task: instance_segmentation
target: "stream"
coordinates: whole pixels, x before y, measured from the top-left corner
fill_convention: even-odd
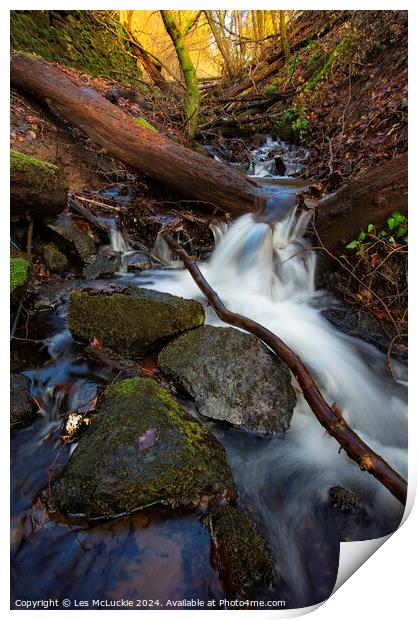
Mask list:
[[[66,326],[66,303],[58,303],[54,310],[39,310],[29,337],[43,344],[18,348],[12,359],[12,372],[23,372],[32,379],[32,392],[42,413],[33,424],[12,434],[12,598],[131,599],[158,601],[163,609],[167,599],[224,599],[223,586],[210,561],[210,534],[194,513],[171,513],[164,509],[150,514],[137,514],[106,523],[71,525],[47,519],[36,498],[47,487],[50,476],[65,464],[75,446],[60,443],[59,431],[64,413],[88,403],[112,378],[109,370],[86,360],[82,347],[73,340]],[[269,328],[289,345],[309,367],[329,403],[336,402],[346,420],[368,444],[406,478],[407,472],[407,413],[405,381],[389,379],[383,354],[371,345],[337,331],[320,313],[334,302],[330,293],[315,288],[316,255],[304,237],[309,215],[296,213],[296,196],[307,183],[293,176],[275,176],[274,161],[267,156],[274,146],[281,146],[287,175],[300,173],[306,152],[268,139],[265,145],[253,151],[249,174],[260,182],[269,200],[263,222],[249,214],[241,216],[228,228],[214,227],[215,249],[208,261],[200,264],[204,276],[230,309],[250,317]],[[340,540],[361,540],[380,537],[396,530],[404,509],[387,490],[340,451],[337,442],[325,433],[296,387],[298,399],[289,431],[283,436],[264,437],[239,429],[205,421],[225,447],[239,493],[239,504],[250,511],[270,547],[282,579],[275,588],[259,593],[258,598],[286,600],[286,608],[304,607],[325,600],[333,590],[338,568]],[[151,288],[206,302],[188,272],[175,261],[161,240],[153,250],[171,267],[130,273],[124,259],[119,273],[105,280]],[[337,511],[329,497],[329,489],[338,486],[354,491],[360,499],[361,511]],[[131,249],[114,222],[111,234],[112,248],[127,256]],[[210,308],[206,308],[206,322],[216,326],[222,324]],[[396,376],[403,376],[400,365]]]

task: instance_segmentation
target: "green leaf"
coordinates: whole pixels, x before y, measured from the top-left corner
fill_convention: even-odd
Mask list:
[[[386,231],[383,230],[379,232],[379,237],[386,237],[387,235]]]
[[[367,230],[369,234],[370,233],[373,232],[375,228],[373,224],[368,224]]]
[[[364,241],[366,237],[366,235],[364,231],[362,231],[359,233],[358,240],[360,241]]]
[[[404,236],[406,234],[407,230],[405,226],[400,225],[397,230],[397,235],[396,235],[398,238]]]
[[[393,230],[394,229],[396,225],[396,221],[394,217],[390,217],[387,221],[388,226],[389,230]]]
[[[357,249],[358,243],[355,239],[348,244],[346,246],[347,249]]]

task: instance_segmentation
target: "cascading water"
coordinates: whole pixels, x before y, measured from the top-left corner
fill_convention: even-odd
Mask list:
[[[61,593],[72,598],[107,597],[130,591],[133,598],[161,598],[174,591],[173,598],[191,597],[210,598],[223,592],[210,560],[210,536],[199,520],[189,515],[151,521],[140,515],[95,528],[73,530],[38,519],[30,504],[48,485],[52,466],[63,465],[71,450],[59,443],[57,431],[63,414],[86,403],[96,394],[97,386],[111,381],[110,370],[83,361],[83,349],[73,341],[65,323],[65,304],[56,311],[41,318],[42,331],[34,336],[46,344],[50,358],[45,365],[24,366],[33,383],[32,391],[44,415],[31,426],[13,434],[13,518],[15,543],[16,594],[26,598],[49,598]],[[310,216],[295,214],[296,193],[302,185],[293,179],[263,176],[263,187],[270,198],[264,220],[245,214],[229,227],[213,225],[215,249],[209,261],[201,264],[203,274],[229,308],[254,319],[281,337],[302,359],[310,369],[329,404],[336,403],[353,429],[378,453],[405,477],[407,466],[407,435],[406,384],[389,380],[383,355],[370,345],[336,331],[323,317],[320,310],[329,306],[329,293],[315,289],[316,254],[303,236]],[[285,600],[288,608],[310,605],[325,599],[331,593],[337,571],[341,538],[356,540],[380,537],[395,530],[404,511],[388,491],[341,452],[336,441],[325,433],[294,384],[298,397],[289,431],[284,436],[262,437],[236,428],[224,428],[206,421],[224,445],[236,481],[241,505],[252,512],[273,553],[282,581],[274,590],[265,591],[265,598]],[[133,252],[115,221],[108,219],[112,251],[121,253],[124,268],[116,277],[118,281],[128,278],[130,283],[205,301],[188,272],[175,262],[163,239],[157,240],[153,253],[172,268],[126,274],[126,260]],[[358,492],[365,514],[343,514],[333,508],[328,490],[338,485]],[[274,145],[271,140],[256,153],[250,172],[262,174]],[[216,325],[222,324],[209,307],[206,322]],[[30,588],[34,571],[41,576]],[[167,547],[175,560],[165,559]],[[188,565],[198,566],[195,577]],[[36,463],[28,472],[27,462]],[[118,560],[124,555],[126,567]]]
[[[346,420],[374,450],[405,476],[407,467],[407,414],[404,386],[390,381],[385,373],[385,358],[374,347],[337,331],[321,315],[321,309],[329,304],[329,296],[314,287],[315,255],[303,237],[309,217],[304,213],[298,218],[294,209],[281,221],[272,225],[255,221],[252,215],[243,215],[224,233],[217,229],[218,241],[210,261],[200,266],[204,276],[230,309],[250,317],[267,327],[281,338],[300,356],[311,370],[329,403],[337,402]],[[316,580],[315,572],[321,562],[338,561],[338,533],[328,531],[320,514],[327,504],[329,488],[340,485],[357,491],[366,505],[370,520],[369,526],[363,525],[355,534],[360,538],[374,538],[394,531],[402,516],[402,507],[375,479],[359,470],[358,466],[341,452],[336,441],[326,434],[299,393],[291,427],[286,436],[258,441],[247,434],[214,429],[227,450],[243,503],[253,511],[274,552],[289,589],[288,596],[296,606],[308,605],[321,599],[321,591],[328,595],[336,575],[335,568],[328,566],[331,583]],[[204,300],[188,271],[166,270],[155,273],[151,287],[185,297]],[[216,325],[222,323],[209,309],[206,322]],[[330,540],[334,540],[334,556],[329,552]],[[314,561],[316,555],[323,559]]]

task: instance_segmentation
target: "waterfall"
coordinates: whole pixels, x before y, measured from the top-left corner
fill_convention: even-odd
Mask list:
[[[337,331],[320,313],[328,305],[329,294],[315,288],[315,253],[303,235],[309,220],[309,214],[297,215],[294,209],[275,225],[259,222],[250,214],[240,217],[227,229],[216,229],[216,247],[209,261],[200,265],[203,274],[228,308],[250,317],[270,329],[298,354],[311,371],[329,403],[336,402],[348,423],[377,452],[405,477],[407,466],[407,413],[405,386],[390,380],[385,370],[385,356],[371,345]],[[289,580],[289,588],[299,605],[310,604],[310,587],[305,568],[311,542],[301,543],[301,531],[312,526],[319,540],[327,539],[327,531],[314,517],[318,505],[327,501],[329,488],[338,485],[357,490],[366,503],[375,528],[371,534],[362,533],[366,538],[381,535],[396,527],[402,515],[403,508],[377,481],[363,471],[340,450],[338,443],[325,432],[297,389],[298,399],[290,429],[285,436],[254,444],[242,435],[238,438],[222,430],[215,430],[226,448],[243,503],[254,511],[282,570]],[[187,270],[164,270],[153,273],[152,287],[188,298],[204,299]],[[223,324],[209,308],[206,322],[216,325]]]

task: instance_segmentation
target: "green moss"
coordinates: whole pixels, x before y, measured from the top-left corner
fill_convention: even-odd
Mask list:
[[[336,62],[342,55],[352,47],[353,39],[352,33],[348,32],[336,46],[328,56],[323,66],[314,74],[310,80],[303,85],[303,90],[313,91],[321,81],[325,79]]]
[[[104,13],[99,14],[102,25],[94,18],[91,11],[67,11],[34,10],[30,11],[11,11],[10,30],[12,50],[34,52],[47,61],[56,61],[66,66],[70,66],[95,76],[100,75],[111,77],[122,75],[122,79],[128,82],[134,77],[140,74],[130,44],[119,38],[113,32],[115,27]]]
[[[73,456],[54,485],[53,492],[55,501],[63,512],[96,515],[111,515],[147,506],[154,503],[162,503],[173,506],[192,505],[200,501],[201,495],[220,496],[226,488],[230,497],[235,497],[235,489],[231,473],[227,465],[223,448],[211,434],[199,423],[165,390],[150,379],[133,378],[111,385],[107,389],[94,422],[83,435]],[[141,449],[140,440],[149,432],[154,433],[154,440],[145,449]]]
[[[58,171],[58,167],[52,164],[35,158],[11,149],[10,152],[10,169],[29,173],[27,174],[39,173],[41,171],[43,176],[47,175],[47,176],[51,177],[55,176]]]
[[[231,506],[225,506],[211,512],[212,531],[219,558],[221,576],[229,595],[244,595],[248,593],[256,586],[263,583],[268,586],[277,581],[278,577],[273,559],[265,541],[250,518],[244,513]]]
[[[164,293],[132,287],[128,289],[128,294],[94,295],[81,291],[71,291],[68,316],[70,330],[76,338],[89,341],[95,336],[100,337],[104,344],[123,354],[133,357],[141,357],[164,344],[168,338],[203,324],[204,320],[204,310],[199,302],[183,299]]]
[[[10,258],[10,289],[12,294],[20,287],[24,286],[28,279],[30,267],[30,263],[27,259],[23,258]]]
[[[143,117],[138,117],[136,118],[135,119],[135,123],[152,131],[158,133],[157,129]]]

